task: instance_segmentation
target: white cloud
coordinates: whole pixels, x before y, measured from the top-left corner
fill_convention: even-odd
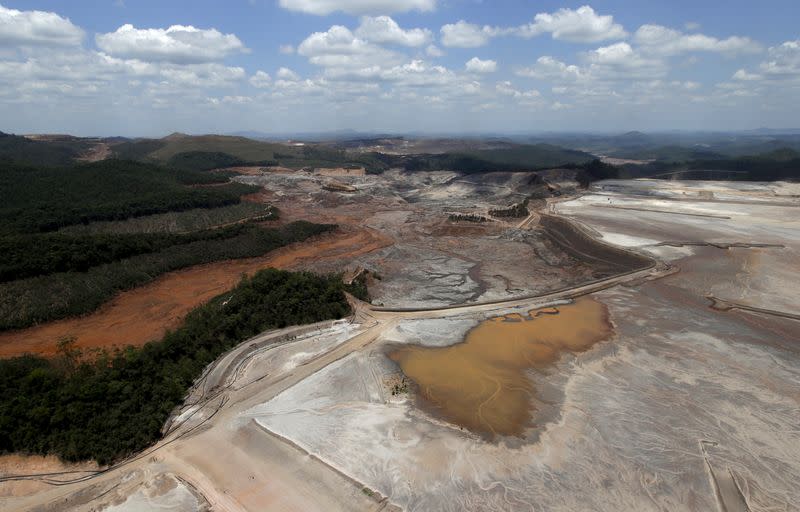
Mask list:
[[[505,28],[501,27],[482,26],[461,20],[453,24],[444,25],[441,29],[442,44],[449,47],[473,48],[486,45],[492,37],[513,35],[529,38],[549,33],[553,39],[584,43],[626,38],[627,34],[622,26],[615,22],[612,15],[599,15],[589,6],[583,6],[576,9],[563,8],[553,13],[539,13],[534,18],[534,22],[523,26]]]
[[[557,82],[564,81],[578,81],[584,79],[584,73],[577,65],[568,65],[550,56],[541,56],[533,67],[523,68],[516,71],[517,75]]]
[[[445,53],[439,48],[436,45],[432,44],[426,48],[426,54],[431,57],[441,57],[445,55]]]
[[[477,57],[473,57],[473,58],[466,62],[465,67],[466,71],[476,73],[491,73],[496,71],[497,65],[496,61],[492,60],[482,60]]]
[[[281,67],[277,72],[277,77],[282,80],[296,81],[300,79],[299,75],[291,69],[285,67]]]
[[[443,45],[447,47],[472,48],[486,45],[492,37],[499,35],[500,29],[487,26],[481,26],[467,22],[463,20],[459,20],[456,24],[445,24],[441,29],[441,41]]]
[[[403,86],[427,86],[438,85],[443,86],[453,83],[457,78],[453,72],[442,66],[430,66],[423,61],[419,60],[413,60],[412,62],[385,70],[380,73],[378,78],[385,81],[394,82]]]
[[[148,61],[161,61],[182,64],[208,62],[221,60],[229,55],[248,51],[242,42],[233,34],[223,34],[215,29],[198,29],[192,26],[175,25],[165,29],[138,29],[126,23],[114,32],[96,35],[95,39],[99,48],[112,55],[124,58],[133,58]]]
[[[400,45],[410,47],[418,47],[429,43],[432,38],[431,30],[418,28],[403,30],[390,16],[379,16],[377,17],[362,17],[359,27],[356,29],[355,34],[359,38],[376,43]]]
[[[241,105],[248,104],[253,102],[253,98],[251,97],[239,95],[231,96],[226,94],[221,100],[222,103],[229,104]]]
[[[361,68],[378,65],[390,65],[399,63],[400,57],[393,52],[355,36],[350,30],[343,26],[335,25],[325,32],[316,32],[307,37],[298,47],[297,51],[301,55],[309,58],[310,63],[328,68],[348,69]]]
[[[627,42],[619,42],[587,53],[586,59],[589,63],[589,72],[594,78],[609,80],[644,79],[651,79],[665,75],[667,71],[666,64],[661,60],[644,57],[640,55]]]
[[[279,51],[281,54],[288,55],[295,53],[295,49],[293,45],[289,44],[279,45]]]
[[[800,77],[800,40],[787,41],[777,46],[768,48],[768,60],[760,64],[760,68],[763,73],[773,78]]]
[[[648,53],[670,56],[683,53],[704,51],[728,54],[755,53],[761,51],[761,45],[749,38],[745,37],[734,36],[724,39],[719,39],[701,34],[687,34],[659,25],[647,24],[641,26],[634,35],[634,40]]]
[[[272,81],[270,75],[264,71],[258,70],[249,80],[251,85],[257,88],[266,88],[270,86]]]
[[[512,98],[522,105],[533,106],[539,106],[543,104],[540,92],[536,90],[521,91],[515,88],[510,81],[503,81],[496,84],[495,89],[496,93],[502,96]]]
[[[534,37],[544,33],[550,33],[554,39],[583,43],[599,42],[611,39],[624,39],[627,35],[622,25],[614,22],[612,15],[598,15],[591,6],[582,6],[575,10],[567,8],[560,9],[554,13],[540,13],[535,16],[533,23],[518,28],[516,34],[525,37]]]
[[[285,9],[317,15],[327,15],[339,11],[352,15],[379,14],[388,14],[416,10],[425,12],[435,10],[437,0],[279,0],[279,5]]]
[[[246,73],[244,69],[240,67],[230,67],[222,65],[218,63],[206,63],[202,64],[198,64],[178,66],[170,66],[164,67],[160,70],[159,74],[169,82],[173,86],[178,85],[182,87],[203,88],[212,88],[227,87],[232,85],[245,79]]]
[[[763,77],[762,75],[754,73],[750,73],[743,69],[739,69],[733,74],[733,79],[741,81],[757,81],[762,79]]]
[[[643,56],[626,42],[620,42],[584,53],[581,65],[568,64],[549,56],[540,57],[533,66],[515,70],[516,75],[543,80],[571,88],[579,87],[583,94],[608,95],[607,85],[614,82],[653,80],[666,76],[668,69],[667,64],[662,60]],[[566,87],[559,88],[562,93],[567,91]]]
[[[79,45],[84,37],[84,31],[72,23],[69,19],[52,12],[36,11],[22,11],[6,8],[0,5],[0,45],[37,45],[48,46]]]

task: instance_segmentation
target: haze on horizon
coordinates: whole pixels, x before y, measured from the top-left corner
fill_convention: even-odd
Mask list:
[[[361,132],[428,133],[531,133],[549,131],[591,131],[736,130],[760,128],[796,128],[800,105],[800,33],[797,28],[800,4],[790,0],[762,3],[642,1],[633,9],[624,1],[582,3],[460,0],[239,0],[226,3],[108,1],[104,3],[0,0],[0,131],[16,133],[69,133],[77,135],[161,136],[171,132],[224,133],[251,130],[267,133],[320,132],[353,129]]]

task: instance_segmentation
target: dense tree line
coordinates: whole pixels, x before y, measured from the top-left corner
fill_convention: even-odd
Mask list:
[[[800,157],[795,151],[793,158],[778,158],[770,156],[750,156],[731,159],[724,159],[707,161],[701,160],[690,162],[688,168],[694,170],[717,170],[732,171],[738,174],[729,177],[735,180],[758,181],[773,181],[784,180],[795,181],[800,180]]]
[[[460,222],[464,221],[467,222],[482,223],[488,220],[486,217],[480,215],[472,214],[468,214],[459,213],[455,214],[450,214],[447,219],[452,222]]]
[[[94,358],[75,350],[66,342],[59,357],[51,359],[29,356],[0,361],[0,453],[22,452],[38,454],[55,454],[69,461],[93,459],[105,465],[145,448],[160,438],[160,431],[170,413],[183,400],[188,389],[205,367],[220,355],[243,341],[265,330],[343,317],[351,312],[343,293],[347,288],[338,276],[319,276],[304,272],[294,273],[269,269],[246,278],[236,287],[192,311],[177,330],[167,333],[161,341],[150,343],[140,348],[128,348],[97,354]]]
[[[800,180],[800,153],[790,148],[781,148],[767,153],[731,158],[700,159],[681,162],[655,162],[645,165],[625,165],[621,172],[622,177],[629,178],[652,177],[666,177],[671,173],[679,173],[676,177],[689,180],[696,179],[716,179],[738,181],[775,181],[779,180],[796,181]]]
[[[57,232],[63,234],[83,235],[94,234],[127,234],[150,233],[183,233],[216,228],[220,226],[251,219],[260,221],[269,220],[275,220],[280,217],[278,209],[268,205],[244,201],[237,204],[214,208],[198,208],[176,212],[169,212],[141,217],[136,217],[118,221],[105,221],[69,226]]]
[[[80,139],[72,139],[60,141],[48,141],[32,140],[25,137],[0,132],[0,163],[54,167],[71,165],[75,159],[84,151],[89,148],[90,144]]]
[[[248,163],[241,159],[226,153],[220,152],[198,151],[190,151],[175,154],[167,160],[167,166],[177,169],[194,170],[208,170],[227,167],[244,165]]]
[[[394,161],[389,164],[393,167],[401,167],[410,172],[427,171],[456,171],[468,174],[495,172],[526,172],[562,166],[578,166],[588,161],[592,157],[586,153],[569,150],[545,144],[512,146],[508,148],[462,152],[453,152],[438,154],[424,154],[394,157]]]
[[[525,199],[523,202],[514,204],[508,208],[502,209],[493,209],[489,211],[489,214],[495,217],[506,218],[518,218],[527,217],[530,213],[527,207],[529,203],[529,199]]]
[[[235,183],[207,188],[185,186],[198,183],[213,183],[228,179],[206,173],[165,169],[157,166],[127,161],[108,160],[65,168],[33,168],[0,163],[0,197],[4,197],[0,209],[0,232],[14,232],[23,233],[52,231],[65,226],[100,220],[117,220],[171,211],[179,211],[195,208],[210,208],[238,203],[241,195],[254,191],[257,187]]]
[[[571,166],[571,168],[576,168],[578,171],[576,175],[576,179],[581,187],[586,188],[593,182],[606,179],[615,179],[620,177],[620,169],[613,165],[602,162],[598,158],[579,166]]]
[[[9,235],[0,238],[0,282],[8,281],[61,272],[85,272],[95,266],[128,258],[137,255],[161,251],[169,247],[205,240],[207,241],[229,239],[240,235],[249,228],[242,225],[219,229],[201,231],[185,234],[156,233],[71,235],[52,233],[25,235]]]
[[[163,273],[200,264],[230,259],[260,256],[275,249],[329,230],[336,226],[297,221],[278,228],[265,228],[252,224],[245,225],[203,234],[193,234],[194,240],[176,245],[169,245],[157,251],[140,254],[90,267],[86,272],[60,272],[0,283],[0,330],[16,329],[66,317],[90,313],[118,292],[148,283]],[[44,265],[49,262],[45,256]]]

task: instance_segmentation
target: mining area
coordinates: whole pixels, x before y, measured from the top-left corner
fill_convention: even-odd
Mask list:
[[[0,509],[40,511],[224,510],[229,511],[666,511],[792,511],[800,505],[800,276],[800,188],[797,184],[642,180],[602,180],[581,191],[569,172],[463,174],[452,172],[323,172],[271,169],[234,178],[263,188],[251,199],[278,207],[282,223],[299,219],[338,224],[337,232],[287,247],[262,259],[244,260],[230,274],[215,266],[167,274],[145,288],[164,297],[163,309],[132,290],[116,300],[130,305],[124,315],[156,318],[138,339],[143,343],[169,327],[178,305],[192,301],[170,293],[190,283],[191,294],[204,297],[237,275],[269,266],[366,276],[372,303],[352,299],[354,314],[348,319],[263,333],[220,357],[207,369],[165,427],[163,440],[145,451],[108,468],[74,467],[7,461],[0,483]],[[527,201],[527,214],[513,217],[499,213]],[[75,322],[98,320],[118,306],[113,304]]]

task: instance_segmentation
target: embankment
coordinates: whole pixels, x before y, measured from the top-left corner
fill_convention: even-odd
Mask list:
[[[550,239],[566,252],[578,260],[591,264],[599,265],[615,272],[623,272],[644,269],[652,266],[656,263],[652,258],[603,242],[590,235],[575,222],[564,218],[550,215],[542,214],[540,224]]]

